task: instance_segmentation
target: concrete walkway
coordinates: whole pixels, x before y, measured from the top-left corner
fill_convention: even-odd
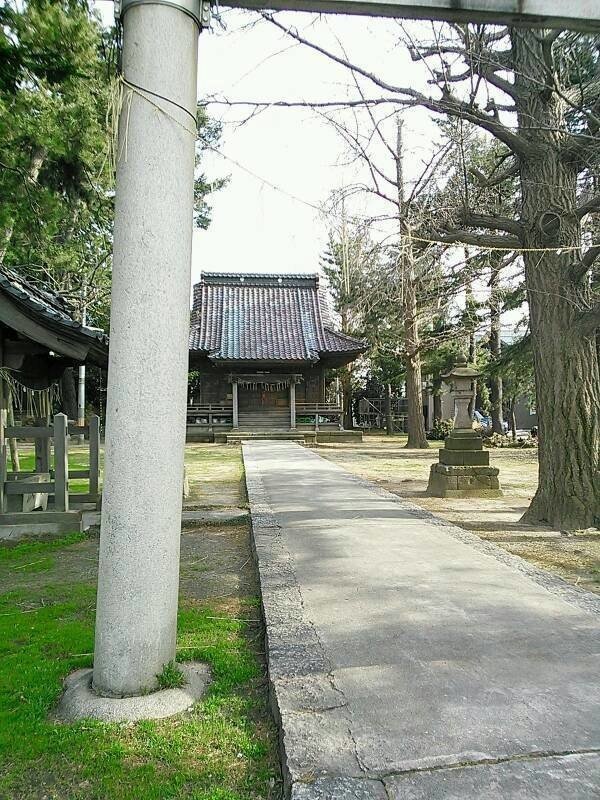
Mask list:
[[[242,445],[267,628],[269,671],[274,706],[281,722],[285,785],[294,800],[372,800],[599,800],[600,789],[600,600],[455,527],[353,476],[301,446],[285,442],[255,442]]]

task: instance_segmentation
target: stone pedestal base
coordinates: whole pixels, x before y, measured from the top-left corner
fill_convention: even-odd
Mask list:
[[[100,696],[92,689],[92,669],[79,669],[65,679],[65,689],[60,699],[54,717],[60,721],[72,721],[82,719],[94,719],[110,722],[134,721],[166,718],[185,711],[204,696],[210,681],[210,672],[208,666],[195,662],[178,664],[187,682],[180,688],[164,689],[137,696],[118,698]]]
[[[498,478],[499,472],[498,468],[487,466],[457,466],[440,463],[431,465],[427,494],[432,496],[441,497],[502,497]]]

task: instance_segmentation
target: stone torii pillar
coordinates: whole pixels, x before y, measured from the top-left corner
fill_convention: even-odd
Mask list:
[[[93,689],[103,696],[135,696],[155,687],[164,665],[175,659],[188,358],[189,298],[193,213],[193,191],[196,126],[198,33],[207,19],[208,5],[196,0],[123,0],[120,8],[123,25],[123,100],[119,125],[107,413],[104,497],[102,506]]]

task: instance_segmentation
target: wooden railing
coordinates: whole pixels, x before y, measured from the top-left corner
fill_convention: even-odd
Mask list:
[[[187,425],[193,425],[209,427],[216,425],[233,426],[233,407],[228,405],[221,405],[206,404],[202,405],[187,405]]]
[[[5,443],[0,444],[0,512],[5,513],[9,504],[8,497],[16,495],[54,495],[54,507],[56,511],[69,511],[69,499],[82,503],[97,503],[99,498],[100,446],[100,418],[92,415],[87,426],[78,426],[69,422],[64,414],[54,415],[53,426],[8,426],[4,428],[4,439],[34,439],[35,452],[35,471],[8,472],[7,467],[7,451]],[[89,468],[82,470],[69,470],[68,459],[68,449],[69,435],[86,435],[89,439]],[[87,494],[69,494],[69,478],[89,479],[89,489]],[[54,464],[52,469],[51,458],[51,439],[54,445]]]
[[[317,432],[322,427],[334,427],[343,428],[343,410],[338,404],[322,403],[308,403],[296,402],[296,421],[297,425],[312,425]]]
[[[385,398],[361,398],[358,403],[358,409],[357,422],[359,427],[367,429],[382,429],[386,427],[386,421]],[[407,406],[407,402],[406,398],[391,398],[390,408],[393,420],[394,429],[398,431],[406,431]]]

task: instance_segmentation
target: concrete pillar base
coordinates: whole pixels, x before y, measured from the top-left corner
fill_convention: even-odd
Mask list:
[[[92,669],[77,670],[65,679],[65,690],[59,702],[55,717],[61,721],[71,721],[90,718],[108,722],[136,721],[146,719],[157,719],[166,718],[182,712],[188,709],[203,696],[210,682],[210,670],[205,664],[193,662],[178,665],[187,680],[182,688],[165,689],[137,696],[118,698],[100,696],[92,688]]]
[[[502,496],[498,478],[499,472],[498,468],[487,466],[451,465],[440,463],[436,463],[431,465],[427,494],[431,496],[442,497],[483,497],[490,498]]]

